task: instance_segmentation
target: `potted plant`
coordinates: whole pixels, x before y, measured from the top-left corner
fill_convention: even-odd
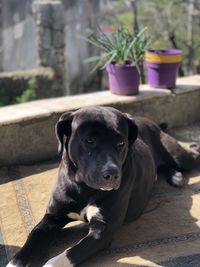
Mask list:
[[[142,29],[141,31],[135,34],[130,31],[124,27],[118,27],[116,31],[108,35],[102,32],[100,28],[98,28],[97,32],[90,35],[86,40],[93,45],[99,48],[101,52],[100,56],[96,56],[88,59],[87,62],[98,61],[96,67],[101,66],[107,70],[109,81],[109,87],[112,93],[120,95],[133,95],[138,94],[140,77],[140,64],[143,60],[144,55],[149,46],[151,41],[151,37],[147,33],[147,28]]]
[[[163,88],[167,88],[170,89],[175,88],[176,84],[176,78],[178,71],[182,58],[182,51],[177,49],[169,49],[165,50],[151,50],[147,51],[145,57],[147,68],[147,76],[148,84],[153,87]]]

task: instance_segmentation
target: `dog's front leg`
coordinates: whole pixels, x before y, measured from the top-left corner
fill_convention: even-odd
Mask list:
[[[65,218],[58,218],[55,216],[48,214],[46,214],[43,218],[38,225],[36,225],[28,237],[27,241],[24,245],[14,257],[7,265],[6,267],[22,267],[29,266],[29,263],[30,265],[32,259],[39,253],[46,251],[48,245],[52,238],[54,233],[55,233],[60,229],[67,223],[69,219]]]
[[[74,246],[68,249],[62,253],[55,257],[49,260],[43,267],[68,267],[75,266],[80,263],[84,261],[88,258],[96,253],[101,250],[107,247],[111,242],[111,241],[113,233],[110,226],[109,228],[104,222],[99,222],[95,221],[95,222],[90,223],[89,234],[81,240]]]

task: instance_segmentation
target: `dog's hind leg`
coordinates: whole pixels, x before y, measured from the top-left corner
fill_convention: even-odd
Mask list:
[[[198,167],[198,164],[200,156],[200,152],[199,147],[198,145],[194,147],[194,146],[188,149],[183,148],[174,138],[167,134],[161,131],[160,138],[161,145],[160,149],[162,150],[161,156],[162,154],[163,165],[161,169],[166,178],[168,183],[176,187],[182,187],[184,184],[184,179],[183,172],[188,171],[190,171],[195,168]]]
[[[188,149],[183,148],[174,138],[167,134],[161,131],[160,138],[162,154],[162,161],[163,159],[165,165],[179,172],[189,171],[193,169],[198,166],[198,160],[200,156],[200,151],[197,149],[192,148]]]
[[[159,168],[159,170],[166,178],[167,182],[171,185],[179,188],[183,187],[185,182],[184,180],[185,180],[183,175],[182,172],[177,171],[174,169],[168,166],[164,165],[163,166]]]

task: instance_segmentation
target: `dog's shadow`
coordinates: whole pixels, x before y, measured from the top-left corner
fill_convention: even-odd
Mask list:
[[[200,195],[200,173],[189,174],[190,179],[188,184],[182,189],[174,188],[167,184],[163,177],[158,180],[152,198],[143,215],[136,221],[121,227],[114,237],[111,247],[99,253],[79,266],[87,267],[100,266],[176,266],[174,265],[168,265],[168,260],[179,256],[192,255],[199,252],[200,240],[200,228],[197,221],[200,220],[200,205],[199,201]],[[43,258],[37,259],[37,263],[33,267],[40,266],[50,258],[60,253],[65,249],[70,247],[87,234],[88,228],[86,224],[79,224],[76,226],[64,228],[56,237],[51,245],[49,250]]]

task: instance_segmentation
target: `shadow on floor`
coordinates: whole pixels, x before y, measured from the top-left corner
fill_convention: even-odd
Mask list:
[[[20,247],[13,246],[9,246],[1,244],[3,243],[1,239],[0,241],[0,267],[5,267],[8,262],[7,258],[9,258],[9,256],[7,256],[7,251],[14,251],[14,252],[20,249],[18,248]]]
[[[8,182],[22,178],[26,176],[34,175],[50,170],[54,168],[58,168],[59,164],[59,161],[57,160],[53,160],[49,161],[41,162],[38,164],[27,165],[21,166],[16,165],[5,167],[1,167],[0,170],[0,185],[3,184],[8,183]],[[20,169],[24,167],[28,167],[26,168],[26,172],[21,172]]]

